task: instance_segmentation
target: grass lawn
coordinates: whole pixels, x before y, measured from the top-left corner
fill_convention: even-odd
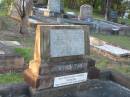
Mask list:
[[[119,72],[126,75],[130,76],[130,63],[118,62],[113,61],[109,59],[108,58],[97,54],[98,53],[92,52],[91,53],[91,58],[95,60],[96,60],[96,67],[101,70],[104,70],[109,69],[114,71]]]
[[[118,23],[124,23],[128,25],[130,25],[130,19],[128,19],[118,18]]]
[[[23,82],[23,79],[22,74],[16,73],[8,73],[4,74],[0,74],[0,84],[4,84],[13,83],[18,83]]]
[[[0,8],[0,16],[6,16],[8,11],[5,9]]]
[[[105,20],[105,16],[98,14],[94,12],[93,14],[93,18],[103,20]]]
[[[130,50],[130,37],[126,36],[118,36],[114,35],[116,36],[112,35],[108,35],[98,34],[93,34],[95,35],[91,35],[105,41],[113,44],[119,46],[123,48],[128,49]]]

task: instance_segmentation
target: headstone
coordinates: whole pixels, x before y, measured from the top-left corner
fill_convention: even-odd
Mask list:
[[[118,12],[117,11],[113,11],[113,9],[110,13],[110,21],[115,22],[119,21],[118,20]]]
[[[88,81],[86,80],[92,78],[96,78],[99,76],[99,72],[96,68],[95,65],[95,61],[89,58],[88,57],[90,53],[89,34],[89,27],[87,26],[73,25],[42,25],[37,27],[36,33],[35,46],[34,55],[34,59],[29,63],[29,67],[24,73],[24,77],[25,81],[33,88],[31,88],[33,97],[59,97],[60,91],[57,90],[57,88],[63,88],[64,91],[69,90],[64,87],[69,86],[69,89],[71,89],[75,91],[75,88],[72,88],[71,85],[76,86],[77,86],[82,83]],[[53,89],[58,92],[53,95],[51,94],[52,90]],[[65,95],[65,93],[64,93],[60,95],[62,96],[61,97]],[[40,95],[40,93],[45,93],[44,95]],[[33,92],[33,89],[35,89],[35,92]],[[47,91],[45,90],[49,90],[49,94]],[[38,95],[40,96],[35,96]]]
[[[129,13],[126,11],[124,14],[123,18],[126,19],[128,19]]]
[[[61,12],[61,0],[48,0],[48,4],[47,8],[52,12],[59,13]]]
[[[89,5],[85,4],[81,6],[80,9],[80,14],[79,18],[82,20],[91,19],[92,17],[93,11],[93,7],[92,9],[91,5]]]

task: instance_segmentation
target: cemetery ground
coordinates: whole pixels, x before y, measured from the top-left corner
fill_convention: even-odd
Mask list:
[[[24,37],[19,34],[18,31],[18,23],[10,18],[8,17],[0,17],[0,21],[1,20],[3,25],[0,31],[0,40],[19,41],[22,46],[22,48],[16,48],[18,47],[14,48],[13,53],[18,54],[24,57],[25,61],[25,64],[27,64],[30,59],[31,59],[32,55],[34,39],[33,34],[32,35],[28,37]],[[15,83],[19,83],[23,82],[23,79],[22,72],[15,72],[11,71],[13,72],[8,72],[4,74],[0,74],[0,84]],[[0,64],[0,66],[4,65],[5,64]]]
[[[4,40],[17,41],[21,43],[22,44],[22,48],[16,48],[14,49],[15,53],[19,54],[25,58],[25,64],[27,64],[32,57],[34,45],[34,30],[30,30],[30,36],[26,37],[21,36],[17,31],[18,31],[18,23],[15,21],[11,19],[6,17],[4,19],[2,16],[2,20],[4,24],[4,28],[3,26],[1,31],[0,29],[0,40]],[[116,62],[111,60],[106,57],[104,57],[100,55],[95,53],[96,52],[91,52],[91,57],[96,60],[96,66],[100,69],[102,70],[107,69],[111,69],[115,71],[117,71],[129,76],[130,74],[130,62],[126,63],[127,62]],[[113,36],[97,34],[95,34],[91,36],[93,36],[103,40],[111,43],[115,45],[117,45],[123,48],[130,50],[130,37],[126,36]],[[0,84],[15,83],[19,83],[23,82],[23,79],[22,72],[7,72],[9,73],[1,74],[0,75]],[[0,65],[4,65],[5,64],[0,64]]]
[[[118,62],[117,60],[117,62],[107,58],[108,57],[104,57],[93,52],[92,51],[92,56],[96,61],[96,66],[101,69],[103,70],[104,69],[111,69],[115,71],[123,73],[129,76],[130,76],[130,60],[129,58],[128,62],[125,62],[121,61],[123,62]],[[129,50],[130,50],[130,44],[129,46],[130,42],[130,37],[128,36],[124,36],[108,35],[101,34],[97,33],[99,34],[92,34],[92,36],[104,41],[105,41],[116,46]]]

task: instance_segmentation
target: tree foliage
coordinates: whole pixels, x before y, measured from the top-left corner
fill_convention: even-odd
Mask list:
[[[99,13],[104,14],[106,9],[107,0],[64,0],[65,6],[65,7],[69,8],[73,9],[71,8],[76,9],[76,8],[79,9],[81,5],[85,4],[89,4],[93,7],[94,11]],[[109,4],[109,10],[114,10],[118,11],[119,14],[123,12],[125,10],[126,6],[123,4],[122,3],[123,0],[108,0]]]

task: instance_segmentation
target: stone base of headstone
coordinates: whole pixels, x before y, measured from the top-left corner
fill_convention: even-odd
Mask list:
[[[84,6],[83,4],[80,8],[80,11],[79,20],[85,20],[89,21],[92,17],[93,9],[91,5],[84,4]]]
[[[41,16],[52,17],[56,17],[60,15],[60,13],[52,12],[48,9],[44,9],[43,11],[39,11],[38,9],[38,11],[34,9],[34,14],[37,16]]]
[[[51,16],[51,14],[49,10],[44,10],[44,16]]]
[[[41,90],[36,90],[32,88],[28,89],[30,90],[30,93],[31,97],[76,97],[73,95],[76,95],[76,93],[82,93],[82,91],[89,90],[92,85],[93,87],[93,84],[97,84],[92,82],[95,80],[88,80],[87,82],[76,84],[71,85],[67,86],[60,87],[56,88],[53,88]]]
[[[100,71],[95,67],[95,61],[91,59],[87,60],[87,61],[83,63],[84,62],[80,63],[81,62],[77,63],[79,62],[73,63],[72,62],[69,64],[61,64],[60,62],[59,66],[57,63],[57,65],[53,64],[49,64],[52,65],[50,66],[47,64],[43,66],[45,67],[41,67],[40,74],[40,76],[38,77],[34,75],[31,71],[31,69],[27,69],[24,73],[24,78],[26,82],[30,84],[30,86],[39,91],[42,90],[45,90],[46,92],[46,89],[50,88],[53,89],[54,87],[54,78],[56,77],[70,75],[81,73],[83,73],[87,72],[88,74],[88,79],[94,79],[99,78]],[[42,97],[40,96],[33,96],[36,97]],[[43,93],[44,95],[44,91],[43,91]],[[74,65],[72,66],[69,65]],[[50,97],[51,97],[51,96],[47,96]],[[39,95],[41,94],[37,94]],[[51,95],[53,96],[53,97],[55,96]],[[45,97],[47,97],[46,95]],[[68,69],[70,70],[67,70]]]
[[[51,17],[56,17],[60,15],[60,13],[50,12],[52,11],[46,10],[44,12],[44,16],[50,17],[53,16]]]

